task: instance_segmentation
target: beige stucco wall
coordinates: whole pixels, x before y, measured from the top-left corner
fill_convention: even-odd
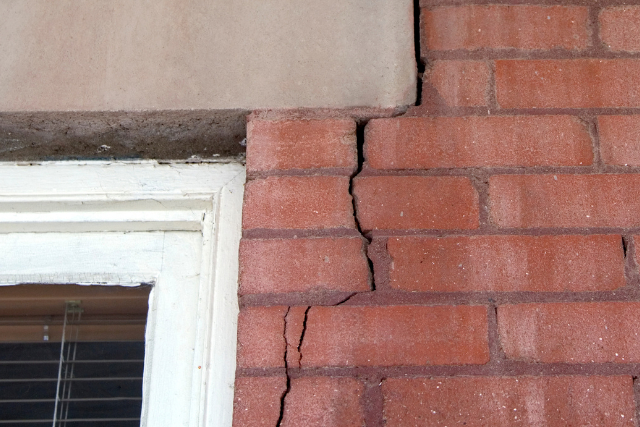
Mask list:
[[[0,0],[0,59],[0,111],[119,111],[146,110],[325,107],[391,107],[414,103],[416,77],[413,41],[413,13],[411,0],[63,0]]]

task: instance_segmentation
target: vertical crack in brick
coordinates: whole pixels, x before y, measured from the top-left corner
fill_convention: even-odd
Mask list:
[[[285,339],[287,346],[287,366],[290,368],[300,368],[300,345],[301,337],[304,332],[306,317],[309,307],[307,306],[295,306],[290,308],[285,320],[286,324]]]
[[[367,241],[365,252],[367,259],[371,281],[371,291],[375,291],[376,287],[375,286],[374,265],[372,260],[368,254],[368,246],[371,242],[371,238],[369,238],[364,234],[359,222],[357,208],[357,202],[353,190],[353,183],[354,179],[363,169],[365,159],[364,156],[365,130],[367,122],[359,122],[356,131],[356,143],[358,158],[358,166],[355,172],[350,178],[349,192],[352,198],[353,210],[354,218],[356,227],[361,236]],[[347,300],[350,298],[354,295],[350,295]],[[346,300],[345,300],[340,303],[344,303]]]
[[[286,376],[286,388],[280,399],[280,412],[276,427],[281,426],[283,420],[285,409],[285,404],[286,398],[291,389],[291,374],[290,369],[294,367],[300,368],[300,364],[302,356],[300,351],[306,330],[307,316],[311,306],[305,308],[303,320],[299,323],[301,307],[293,307],[289,306],[284,316],[284,327],[283,334],[285,342],[284,361]],[[294,358],[290,364],[289,357],[290,349],[297,354],[297,362]],[[296,332],[302,323],[300,332],[298,338]]]
[[[288,315],[292,307],[289,306],[284,316],[284,322],[283,335],[285,342],[284,361],[286,377],[286,389],[282,394],[280,400],[280,412],[279,417],[276,424],[276,427],[280,427],[283,419],[285,406],[285,400],[290,390],[291,386],[291,381],[287,357],[289,344],[287,338],[287,329]]]
[[[311,307],[312,306],[308,306],[305,311],[303,320],[302,325],[302,331],[297,345],[297,349],[299,356],[298,362],[299,366],[300,368],[301,366],[301,362],[303,355],[301,351],[301,349],[304,338],[306,331],[307,325],[308,313]]]

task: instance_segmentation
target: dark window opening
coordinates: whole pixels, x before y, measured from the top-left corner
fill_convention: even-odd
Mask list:
[[[65,426],[117,427],[139,426],[142,400],[142,380],[144,365],[144,331],[150,287],[85,286],[65,285],[29,285],[0,287],[0,426]]]

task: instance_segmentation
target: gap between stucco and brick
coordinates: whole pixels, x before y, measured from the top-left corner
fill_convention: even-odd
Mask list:
[[[421,56],[420,34],[421,18],[420,0],[413,0],[414,22],[414,43],[416,63],[417,68],[416,85],[417,85],[415,106],[421,105],[422,91],[423,77],[426,67],[426,65]]]

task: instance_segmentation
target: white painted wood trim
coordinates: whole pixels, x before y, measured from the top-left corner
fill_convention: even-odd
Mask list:
[[[32,165],[0,163],[0,285],[13,285],[21,283],[72,283],[134,286],[141,283],[153,283],[148,322],[143,397],[143,426],[231,426],[232,418],[238,305],[237,301],[238,249],[241,230],[241,207],[245,177],[244,166],[237,164],[181,164],[161,165],[152,161],[137,162],[48,162]]]

